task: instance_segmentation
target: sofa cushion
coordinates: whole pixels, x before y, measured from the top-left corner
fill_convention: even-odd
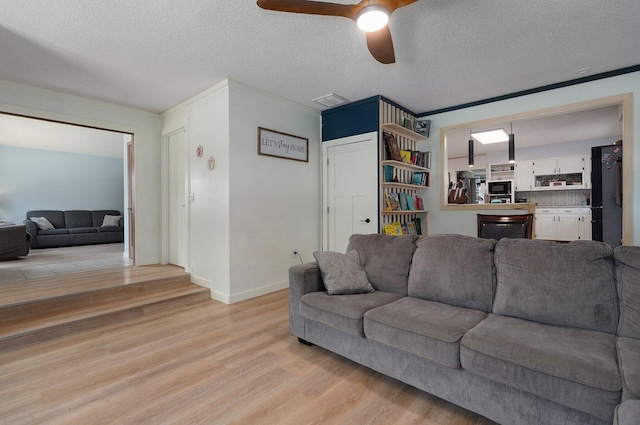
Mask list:
[[[87,210],[71,210],[67,211],[64,211],[66,227],[69,228],[94,227],[92,222],[91,213]]]
[[[565,406],[583,411],[609,421],[612,412],[620,397],[621,381],[616,360],[615,336],[604,332],[547,325],[519,319],[490,314],[487,318],[465,334],[461,341],[461,365],[468,371],[556,402]]]
[[[616,407],[615,412],[614,420],[613,425],[636,425],[640,424],[640,400],[629,400],[622,403]]]
[[[38,236],[52,235],[56,235],[69,234],[69,229],[63,228],[59,228],[61,229],[43,230],[38,231]]]
[[[620,301],[620,321],[618,331],[618,335],[627,337],[640,338],[640,247],[636,246],[619,246],[614,251],[614,256],[616,264],[616,280],[618,293]]]
[[[481,311],[456,307],[437,302],[409,297],[405,297],[392,303],[366,311],[364,318],[364,332],[366,337],[417,355],[449,367],[460,368],[460,352],[459,344],[463,334],[480,322],[487,314]]]
[[[366,274],[359,263],[358,253],[355,251],[350,251],[345,254],[329,251],[323,252],[314,252],[313,254],[318,263],[321,273],[323,281],[329,295],[336,295],[366,293],[375,291],[369,282]]]
[[[66,228],[64,213],[58,210],[34,210],[26,212],[26,218],[30,219],[33,217],[45,217],[50,222],[51,222],[56,229],[62,228]]]
[[[491,311],[495,285],[495,270],[493,260],[494,240],[484,239],[460,235],[449,235],[441,234],[422,238],[416,243],[417,247],[411,267],[408,284],[408,296],[437,301],[456,306],[486,311]]]
[[[99,233],[108,232],[106,233],[113,232],[123,232],[125,227],[119,226],[115,227],[100,227],[96,228],[97,232]]]
[[[36,225],[39,230],[52,230],[56,228],[53,225],[49,220],[44,217],[31,217],[31,221],[32,221],[37,224]]]
[[[329,295],[325,292],[315,292],[306,294],[301,297],[300,308],[300,312],[303,317],[316,321],[335,328],[349,334],[360,337],[364,337],[363,322],[363,316],[369,310],[393,302],[402,297],[402,295],[380,291],[364,294],[355,294],[335,296]]]
[[[522,239],[503,239],[497,243],[495,251],[495,263],[497,275],[497,286],[493,312],[502,315],[516,317],[548,324],[573,327],[615,333],[618,320],[618,309],[613,272],[614,263],[611,248],[605,243],[594,241],[581,240],[563,244],[551,241]]]
[[[633,398],[637,399],[640,398],[640,340],[633,338],[619,337],[617,341],[618,355],[618,361],[622,377],[623,392],[622,393],[622,401]]]
[[[418,235],[395,236],[375,234],[369,235],[351,235],[347,251],[355,250],[359,253],[360,264],[367,274],[369,281],[376,290],[397,293],[403,295],[407,295],[407,280],[416,242]]]
[[[93,227],[83,227],[79,228],[69,228],[68,230],[70,234],[89,233],[97,233],[97,229]]]

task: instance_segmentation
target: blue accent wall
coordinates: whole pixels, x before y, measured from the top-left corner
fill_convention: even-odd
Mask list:
[[[379,127],[379,95],[373,97],[350,103],[346,105],[336,107],[322,112],[322,142],[326,141],[370,132],[378,131]]]
[[[43,209],[63,210],[84,209],[88,210],[103,209],[116,209],[123,212],[124,206],[124,159],[119,158],[4,146],[0,146],[0,219],[22,223],[28,210]]]

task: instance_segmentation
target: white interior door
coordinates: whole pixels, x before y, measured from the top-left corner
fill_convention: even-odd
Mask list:
[[[360,135],[331,141],[323,143],[323,150],[325,165],[325,188],[323,193],[325,222],[324,249],[332,251],[345,252],[351,235],[377,233],[378,229],[378,165],[377,132]]]
[[[186,267],[187,226],[187,210],[186,171],[186,139],[184,130],[168,136],[168,169],[169,173],[168,184],[168,263],[183,267]]]

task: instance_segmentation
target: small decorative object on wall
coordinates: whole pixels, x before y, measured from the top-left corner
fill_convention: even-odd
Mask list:
[[[258,127],[258,154],[262,155],[278,157],[299,161],[308,162],[308,139],[260,127]]]
[[[198,145],[197,149],[196,150],[196,154],[198,158],[199,158],[203,156],[204,150],[202,145]]]
[[[413,131],[414,129],[414,127],[413,120],[410,119],[406,117],[403,117],[402,121],[402,125],[403,127]]]
[[[420,118],[416,118],[414,130],[417,133],[425,137],[428,137],[429,135],[431,120],[424,117]]]
[[[215,160],[211,155],[208,159],[208,168],[209,170],[213,170],[215,167]]]

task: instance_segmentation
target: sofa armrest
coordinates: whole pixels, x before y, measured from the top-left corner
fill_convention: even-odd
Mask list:
[[[289,317],[290,333],[300,338],[305,339],[304,326],[304,320],[300,313],[300,300],[302,296],[308,293],[322,291],[326,290],[324,286],[320,272],[316,262],[297,265],[290,267],[289,272]]]
[[[36,223],[29,219],[23,221],[23,224],[25,224],[27,233],[31,235],[31,239],[30,240],[32,243],[35,242],[35,237],[37,236],[38,230]]]

